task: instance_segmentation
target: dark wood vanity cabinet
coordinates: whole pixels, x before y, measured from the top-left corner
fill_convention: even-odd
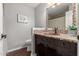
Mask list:
[[[35,35],[35,53],[37,53],[37,55],[41,56],[45,56],[46,54],[46,43],[44,43],[44,37],[41,36],[41,37],[37,35]],[[39,39],[39,40],[38,41],[38,39]]]
[[[66,40],[61,40],[57,38],[49,37],[47,37],[40,35],[35,34],[35,53],[39,56],[76,56],[77,54],[77,43],[65,41]]]

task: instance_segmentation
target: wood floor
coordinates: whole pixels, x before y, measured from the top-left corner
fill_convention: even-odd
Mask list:
[[[7,53],[7,56],[30,56],[31,55],[31,51],[27,51],[27,48],[23,48],[12,52]]]

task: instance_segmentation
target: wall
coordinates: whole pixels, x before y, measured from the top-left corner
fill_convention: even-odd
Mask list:
[[[46,10],[47,4],[45,3],[40,3],[40,5],[35,8],[35,27],[46,27]]]
[[[78,23],[77,22],[78,26],[78,36],[79,34],[79,4],[78,2],[78,6],[77,9],[78,7],[77,11],[77,15],[78,19],[77,17],[78,21],[77,19]]]
[[[1,2],[0,5],[0,36],[2,34],[3,30],[3,19],[2,21],[3,14],[3,10],[2,6],[3,6]]]
[[[58,27],[60,29],[65,29],[65,17],[63,17],[65,16],[54,19],[48,20],[48,27],[51,28]]]
[[[78,17],[77,15],[78,19],[77,17],[78,20],[78,24],[77,22],[78,26],[78,33],[77,33],[79,36],[79,2],[78,5],[78,10],[77,8],[78,15],[77,13]],[[79,40],[78,43],[78,47],[77,49],[78,53],[78,57],[79,55]]]
[[[0,56],[4,55],[3,54],[3,41],[1,37],[1,35],[3,31],[3,20],[2,22],[3,18],[2,20],[3,15],[2,17],[3,13],[3,7],[2,9],[3,6],[1,2],[0,5]]]
[[[34,9],[29,7],[23,3],[24,4],[19,4],[21,3],[17,4],[13,3],[14,4],[10,3],[12,4],[6,3],[4,3],[4,31],[7,35],[7,40],[8,50],[9,50],[22,46],[24,44],[25,40],[31,39],[31,27],[34,27]],[[25,16],[29,17],[28,21],[30,21],[26,24],[22,23],[18,23],[17,20],[17,13]]]

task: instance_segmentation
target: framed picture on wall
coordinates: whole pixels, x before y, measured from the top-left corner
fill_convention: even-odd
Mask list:
[[[20,23],[28,23],[28,17],[20,14],[17,14],[17,22]]]

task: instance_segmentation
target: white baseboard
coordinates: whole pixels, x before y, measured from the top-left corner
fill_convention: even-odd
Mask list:
[[[22,46],[12,49],[7,51],[7,53],[17,50],[27,47],[27,50],[30,51],[31,51],[31,47],[29,47],[25,44],[27,43],[22,44],[26,46]],[[25,41],[28,43],[30,40]]]
[[[7,51],[7,53],[17,50],[24,48],[25,47],[18,47]]]
[[[31,53],[31,56],[37,56],[37,54],[35,53]]]

